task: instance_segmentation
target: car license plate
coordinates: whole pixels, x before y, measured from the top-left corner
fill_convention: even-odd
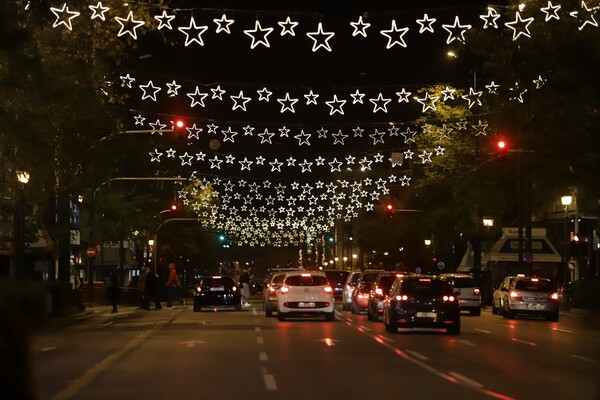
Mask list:
[[[416,315],[417,318],[437,318],[437,313],[433,312],[417,312]]]
[[[222,287],[212,287],[211,286],[210,291],[223,291],[225,290],[224,287],[220,286]]]
[[[529,303],[528,306],[528,308],[533,309],[541,309],[545,306],[543,304],[537,303]]]
[[[315,303],[313,302],[299,302],[298,306],[302,308],[310,308],[315,307]]]

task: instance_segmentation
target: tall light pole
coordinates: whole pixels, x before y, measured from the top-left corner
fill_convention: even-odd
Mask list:
[[[568,225],[569,221],[568,216],[568,209],[572,202],[572,196],[566,195],[561,197],[561,203],[564,209],[564,238],[563,261],[563,285],[567,285],[569,281],[568,277],[569,273],[568,268],[568,255],[567,251],[569,242],[569,236]]]
[[[24,253],[25,249],[24,236],[25,214],[25,187],[28,183],[30,178],[29,172],[25,171],[17,171],[16,175],[18,186],[13,200],[14,206],[12,244],[11,259],[9,275],[11,279],[24,276]]]

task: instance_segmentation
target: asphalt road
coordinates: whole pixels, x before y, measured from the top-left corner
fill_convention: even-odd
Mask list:
[[[191,306],[158,311],[142,311],[130,307],[115,315],[100,307],[81,319],[68,321],[35,334],[31,343],[35,389],[38,399],[244,399],[357,399],[361,398],[404,399],[600,399],[600,320],[564,313],[558,323],[532,319],[507,320],[486,310],[478,318],[463,314],[461,336],[447,336],[442,331],[424,330],[393,334],[384,331],[383,324],[367,321],[366,315],[353,315],[338,308],[335,322],[316,320],[288,320],[284,322],[265,317],[261,301],[255,301],[252,307],[240,312],[226,311],[193,313]]]

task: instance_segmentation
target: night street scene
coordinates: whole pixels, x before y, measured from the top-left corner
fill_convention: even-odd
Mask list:
[[[536,399],[600,400],[600,0],[461,1],[205,0],[2,0],[0,4],[0,372],[3,400],[131,399],[470,399]]]

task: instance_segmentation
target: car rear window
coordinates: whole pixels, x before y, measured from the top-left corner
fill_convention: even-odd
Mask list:
[[[275,275],[272,279],[272,283],[275,284],[281,284],[283,281],[285,277],[285,274],[277,274],[279,275]]]
[[[415,279],[403,281],[400,286],[402,294],[406,294],[416,298],[431,297],[436,297],[454,293],[450,283],[440,280],[421,278],[419,279]]]
[[[478,283],[476,279],[472,277],[446,277],[445,279],[449,281],[455,288],[466,288],[479,287]]]
[[[385,275],[381,277],[378,283],[378,287],[385,291],[389,291],[389,290],[396,279],[396,275],[392,275]]]
[[[202,286],[209,287],[215,287],[219,286],[230,287],[234,285],[234,282],[232,278],[228,277],[206,277],[202,282]]]
[[[319,275],[304,274],[302,275],[294,275],[288,276],[285,280],[285,284],[289,286],[321,286],[328,285],[328,281],[325,276]]]
[[[547,292],[553,292],[555,289],[554,285],[548,280],[541,279],[537,280],[533,279],[519,279],[515,284],[515,289],[520,290],[532,291]]]
[[[361,273],[355,273],[350,276],[349,283],[353,283],[356,284],[360,279],[362,275]]]
[[[370,284],[374,282],[379,274],[379,272],[373,273],[365,273],[367,272],[363,273],[361,280],[364,283],[368,283]]]

